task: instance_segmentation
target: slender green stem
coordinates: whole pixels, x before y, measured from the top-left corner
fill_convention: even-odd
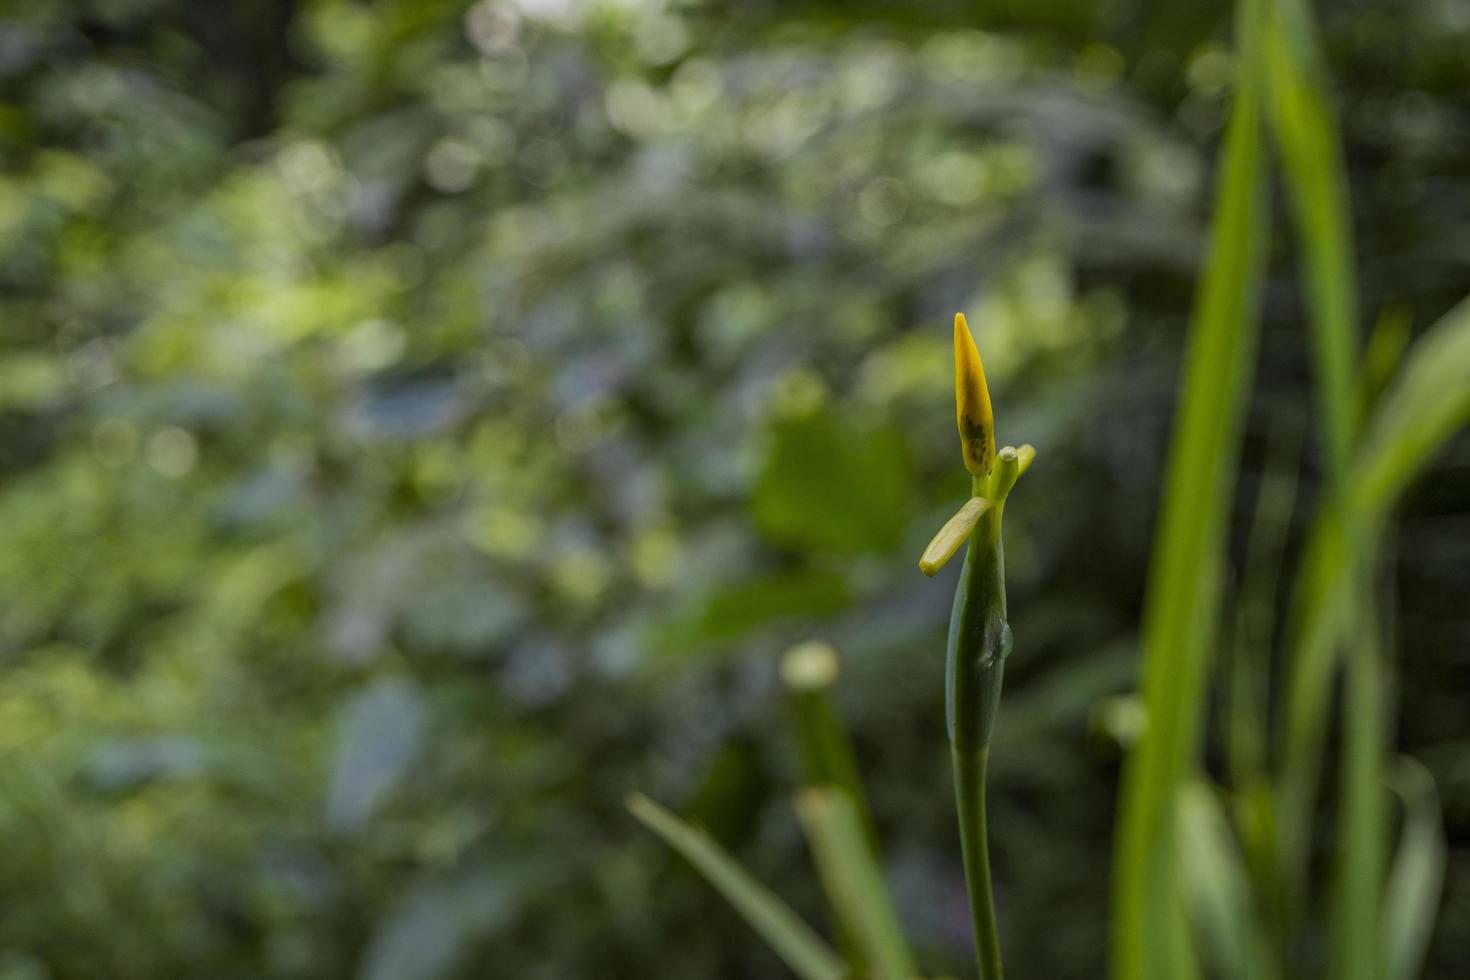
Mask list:
[[[876,859],[880,853],[874,820],[858,770],[852,743],[832,704],[830,689],[837,676],[837,658],[835,650],[821,642],[807,642],[789,650],[783,660],[783,676],[790,692],[801,763],[803,784],[807,786],[831,785],[842,789],[850,800],[870,850]]]
[[[990,872],[985,803],[985,784],[989,747],[983,745],[966,751],[954,746],[952,754],[963,858],[981,980],[1000,980],[1003,975]]]
[[[978,965],[982,980],[998,980],[1003,976],[990,873],[985,810],[985,778],[989,744],[1003,679],[1004,660],[1011,650],[1011,632],[1007,622],[1001,523],[1003,504],[999,502],[983,514],[971,537],[957,590],[950,626],[947,679],[947,706],[964,866],[975,933]]]

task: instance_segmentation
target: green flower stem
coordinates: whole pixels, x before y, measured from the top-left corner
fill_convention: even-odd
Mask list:
[[[782,660],[782,676],[790,694],[800,754],[803,784],[807,786],[835,786],[846,792],[875,861],[880,853],[875,826],[866,794],[859,775],[852,743],[832,704],[831,689],[838,672],[836,651],[827,644],[813,641],[798,645],[787,652]]]
[[[999,980],[1003,976],[1001,955],[990,875],[985,803],[985,781],[989,747],[984,745],[967,750],[953,747],[952,753],[965,873],[976,943],[977,962],[982,980]]]
[[[881,856],[871,810],[859,776],[852,744],[831,701],[830,691],[838,675],[838,657],[831,645],[809,640],[788,650],[782,658],[781,675],[790,695],[800,755],[803,785],[808,788],[835,787],[845,793],[873,861],[878,862]],[[869,972],[865,947],[841,916],[833,924],[839,947],[857,976],[866,976]]]
[[[990,496],[996,503],[982,515],[971,537],[957,590],[951,619],[947,657],[947,709],[965,873],[976,940],[978,964],[982,980],[1001,980],[1002,968],[990,875],[985,810],[985,779],[991,733],[1001,691],[1005,658],[1013,645],[1007,620],[1001,525],[1004,497],[1017,477],[1015,452],[1011,452],[1008,460],[1003,457],[993,479],[976,478],[975,493]]]

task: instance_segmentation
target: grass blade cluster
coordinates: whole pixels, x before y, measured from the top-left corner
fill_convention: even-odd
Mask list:
[[[1352,980],[1408,977],[1421,959],[1437,895],[1443,840],[1432,792],[1414,791],[1398,859],[1386,884],[1387,675],[1371,582],[1397,498],[1445,439],[1470,417],[1470,306],[1457,307],[1423,337],[1390,380],[1408,331],[1403,315],[1365,359],[1358,354],[1359,310],[1346,170],[1311,11],[1302,0],[1243,0],[1239,8],[1237,89],[1225,145],[1209,263],[1193,326],[1144,621],[1144,699],[1149,723],[1126,768],[1115,885],[1114,975],[1120,978],[1191,976],[1201,967],[1168,904],[1182,875],[1200,936],[1220,975],[1246,977],[1317,974],[1324,964],[1292,952],[1313,908],[1331,907],[1325,975]],[[1219,807],[1213,791],[1179,788],[1200,769],[1198,725],[1220,598],[1213,593],[1224,558],[1220,530],[1235,469],[1236,431],[1222,422],[1241,410],[1248,374],[1233,357],[1250,348],[1254,328],[1239,303],[1259,289],[1261,243],[1245,248],[1240,228],[1264,220],[1259,188],[1266,181],[1257,104],[1266,107],[1296,233],[1308,322],[1325,477],[1315,522],[1294,588],[1291,626],[1284,649],[1288,685],[1276,725],[1280,751],[1271,754],[1262,709],[1271,629],[1246,628],[1250,616],[1237,614],[1226,727],[1236,796],[1230,808]],[[1334,685],[1343,676],[1340,785],[1331,892],[1319,903],[1308,880]],[[1254,197],[1235,186],[1248,162],[1258,189]],[[1226,813],[1239,820],[1246,854],[1238,857]],[[1176,811],[1189,854],[1180,853],[1168,819]],[[1258,591],[1246,591],[1257,617],[1266,608]],[[1205,376],[1203,351],[1211,351],[1217,377]],[[1246,253],[1241,261],[1229,261],[1231,243]]]
[[[1224,531],[1258,331],[1258,295],[1264,257],[1265,167],[1254,39],[1259,11],[1255,0],[1242,4],[1240,79],[1226,134],[1205,278],[1194,314],[1150,578],[1143,633],[1143,690],[1148,730],[1126,761],[1114,877],[1113,976],[1133,980],[1174,980],[1194,974],[1187,927],[1179,911],[1174,811],[1179,791],[1196,761],[1204,711],[1205,667],[1218,614],[1217,575],[1223,559]]]

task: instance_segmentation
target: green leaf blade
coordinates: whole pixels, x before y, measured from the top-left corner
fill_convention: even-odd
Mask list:
[[[1470,421],[1470,330],[1469,298],[1446,313],[1413,345],[1396,377],[1381,397],[1365,432],[1349,485],[1347,512],[1364,549],[1359,559],[1371,568],[1399,500],[1449,438]],[[1284,856],[1294,863],[1303,860],[1323,758],[1327,721],[1340,638],[1347,629],[1354,596],[1341,534],[1329,526],[1335,515],[1323,514],[1312,534],[1294,602],[1295,639],[1281,726],[1285,741],[1278,787]]]
[[[1194,314],[1148,591],[1143,634],[1143,693],[1149,722],[1125,766],[1115,864],[1112,974],[1119,980],[1177,980],[1197,974],[1187,923],[1176,901],[1178,859],[1173,817],[1179,790],[1198,754],[1204,708],[1204,669],[1218,613],[1217,581],[1223,554],[1224,530],[1258,331],[1258,296],[1264,258],[1265,167],[1255,38],[1261,13],[1257,0],[1244,0],[1239,31],[1240,80],[1226,134],[1207,269]]]
[[[1412,980],[1420,973],[1430,941],[1445,876],[1447,853],[1442,814],[1432,775],[1420,764],[1408,758],[1401,761],[1395,781],[1406,810],[1399,849],[1389,876],[1383,906],[1383,946],[1386,952],[1388,980]]]
[[[682,856],[734,907],[787,965],[803,980],[839,980],[849,975],[848,969],[833,950],[788,906],[752,877],[706,834],[682,821],[668,810],[642,794],[631,794],[625,803],[632,814]]]
[[[834,787],[802,789],[796,796],[796,808],[810,845],[828,898],[847,932],[858,945],[875,980],[907,980],[918,973],[879,870],[869,850],[856,809],[844,793]]]
[[[1308,301],[1319,412],[1335,492],[1341,492],[1353,454],[1357,427],[1358,309],[1353,237],[1346,170],[1310,11],[1302,0],[1287,0],[1269,5],[1263,47],[1267,101],[1302,253],[1302,282]]]
[[[1180,795],[1178,814],[1185,893],[1203,942],[1221,976],[1241,980],[1273,980],[1279,975],[1270,955],[1242,853],[1212,787],[1199,781],[1187,785]]]

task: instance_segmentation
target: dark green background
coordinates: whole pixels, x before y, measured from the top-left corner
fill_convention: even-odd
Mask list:
[[[1103,963],[1118,737],[1127,731],[1142,583],[1217,140],[1231,87],[1227,9],[1218,4],[615,2],[7,1],[0,20],[0,978],[776,977],[781,969],[721,900],[624,813],[623,795],[640,788],[700,822],[815,922],[822,908],[787,797],[796,769],[774,662],[789,643],[820,636],[843,651],[839,704],[853,727],[903,918],[931,972],[967,970],[968,934],[943,730],[941,650],[954,573],[921,577],[916,556],[967,490],[953,427],[949,318],[965,309],[987,362],[1001,443],[1036,443],[1039,459],[1006,510],[1014,651],[993,766],[992,827],[1003,942],[1016,978],[1096,978]],[[1321,9],[1348,145],[1365,312],[1425,325],[1470,289],[1470,17],[1462,3],[1354,2]],[[1412,494],[1380,583],[1394,637],[1399,748],[1428,764],[1439,782],[1452,852],[1428,976],[1462,978],[1470,968],[1470,449],[1462,438]],[[1301,468],[1298,514],[1288,516],[1291,564],[1319,484],[1300,305],[1280,219],[1232,541],[1241,556],[1263,468]]]

